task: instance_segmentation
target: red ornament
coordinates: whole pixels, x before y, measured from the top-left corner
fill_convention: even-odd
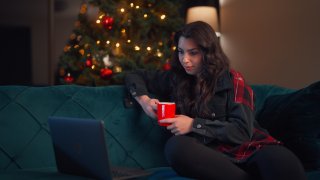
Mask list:
[[[171,66],[169,62],[166,62],[163,66],[163,70],[167,71],[171,69]]]
[[[85,63],[87,67],[91,67],[92,65],[92,59],[87,59]]]
[[[105,28],[111,30],[112,28],[113,22],[114,24],[114,19],[112,17],[108,16],[104,16],[102,19],[102,23]]]
[[[69,73],[64,77],[64,81],[68,84],[70,84],[74,82],[74,78],[72,77],[70,73]]]
[[[100,70],[100,76],[103,78],[110,78],[112,76],[113,72],[112,70],[107,68],[104,68]]]

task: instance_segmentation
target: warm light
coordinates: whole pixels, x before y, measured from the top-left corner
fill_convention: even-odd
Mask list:
[[[141,6],[136,6],[136,9],[139,9],[140,7]]]
[[[121,73],[122,72],[122,68],[118,66],[115,66],[114,71],[115,72],[117,73]]]
[[[106,44],[110,44],[110,41],[108,40],[107,39]]]
[[[163,20],[166,18],[166,14],[165,16],[164,14],[160,16],[160,19]]]
[[[135,46],[135,50],[138,51],[140,50],[140,47],[139,46]]]
[[[159,41],[161,42],[158,42],[159,47],[160,46],[163,46],[163,42]]]
[[[74,47],[75,49],[80,47],[78,46],[80,45],[75,45]]]
[[[97,39],[96,44],[100,44],[100,41],[98,40]]]
[[[146,14],[144,14],[144,18],[147,18],[149,16]]]
[[[104,14],[103,14],[99,16],[99,19],[102,19],[104,16]]]
[[[176,46],[173,46],[172,49],[174,52],[176,50]]]
[[[150,51],[151,51],[151,47],[147,47],[147,50]]]
[[[95,69],[95,65],[93,65],[92,64],[91,69]]]
[[[125,12],[125,10],[126,9],[122,8],[121,7],[120,12],[124,13],[122,12]]]
[[[211,26],[217,33],[217,35],[219,31],[218,22],[218,16],[216,8],[211,6],[195,6],[197,7],[192,7],[187,10],[187,12],[186,23],[190,23],[196,21],[202,21],[206,22],[211,25]]]
[[[98,19],[97,21],[96,19],[96,23],[99,24],[102,22]]]
[[[129,4],[131,5],[129,6],[134,7],[134,4],[132,3]]]
[[[116,46],[117,48],[120,47],[120,43],[116,43]]]
[[[127,31],[124,29],[122,29],[121,32],[124,33]]]
[[[162,57],[163,54],[161,53],[159,49],[157,49],[157,53],[155,54],[159,57]]]
[[[131,40],[129,39],[128,38],[127,43],[131,43]]]

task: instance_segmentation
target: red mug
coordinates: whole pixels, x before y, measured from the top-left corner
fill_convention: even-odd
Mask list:
[[[159,102],[157,106],[157,113],[158,119],[158,124],[161,126],[167,126],[171,124],[169,123],[160,123],[159,120],[165,119],[167,118],[171,118],[175,117],[176,105],[174,102]]]

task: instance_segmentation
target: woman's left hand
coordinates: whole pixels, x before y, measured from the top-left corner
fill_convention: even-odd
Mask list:
[[[160,123],[169,123],[172,125],[167,126],[167,129],[171,131],[173,134],[178,135],[182,135],[186,134],[190,132],[192,128],[192,126],[194,119],[184,115],[177,115],[173,118],[171,118],[160,120]]]

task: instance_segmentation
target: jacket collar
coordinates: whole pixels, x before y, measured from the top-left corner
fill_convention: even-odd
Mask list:
[[[226,90],[232,89],[233,86],[231,78],[231,74],[230,74],[229,70],[224,71],[220,76],[219,76],[216,84],[215,93]]]

